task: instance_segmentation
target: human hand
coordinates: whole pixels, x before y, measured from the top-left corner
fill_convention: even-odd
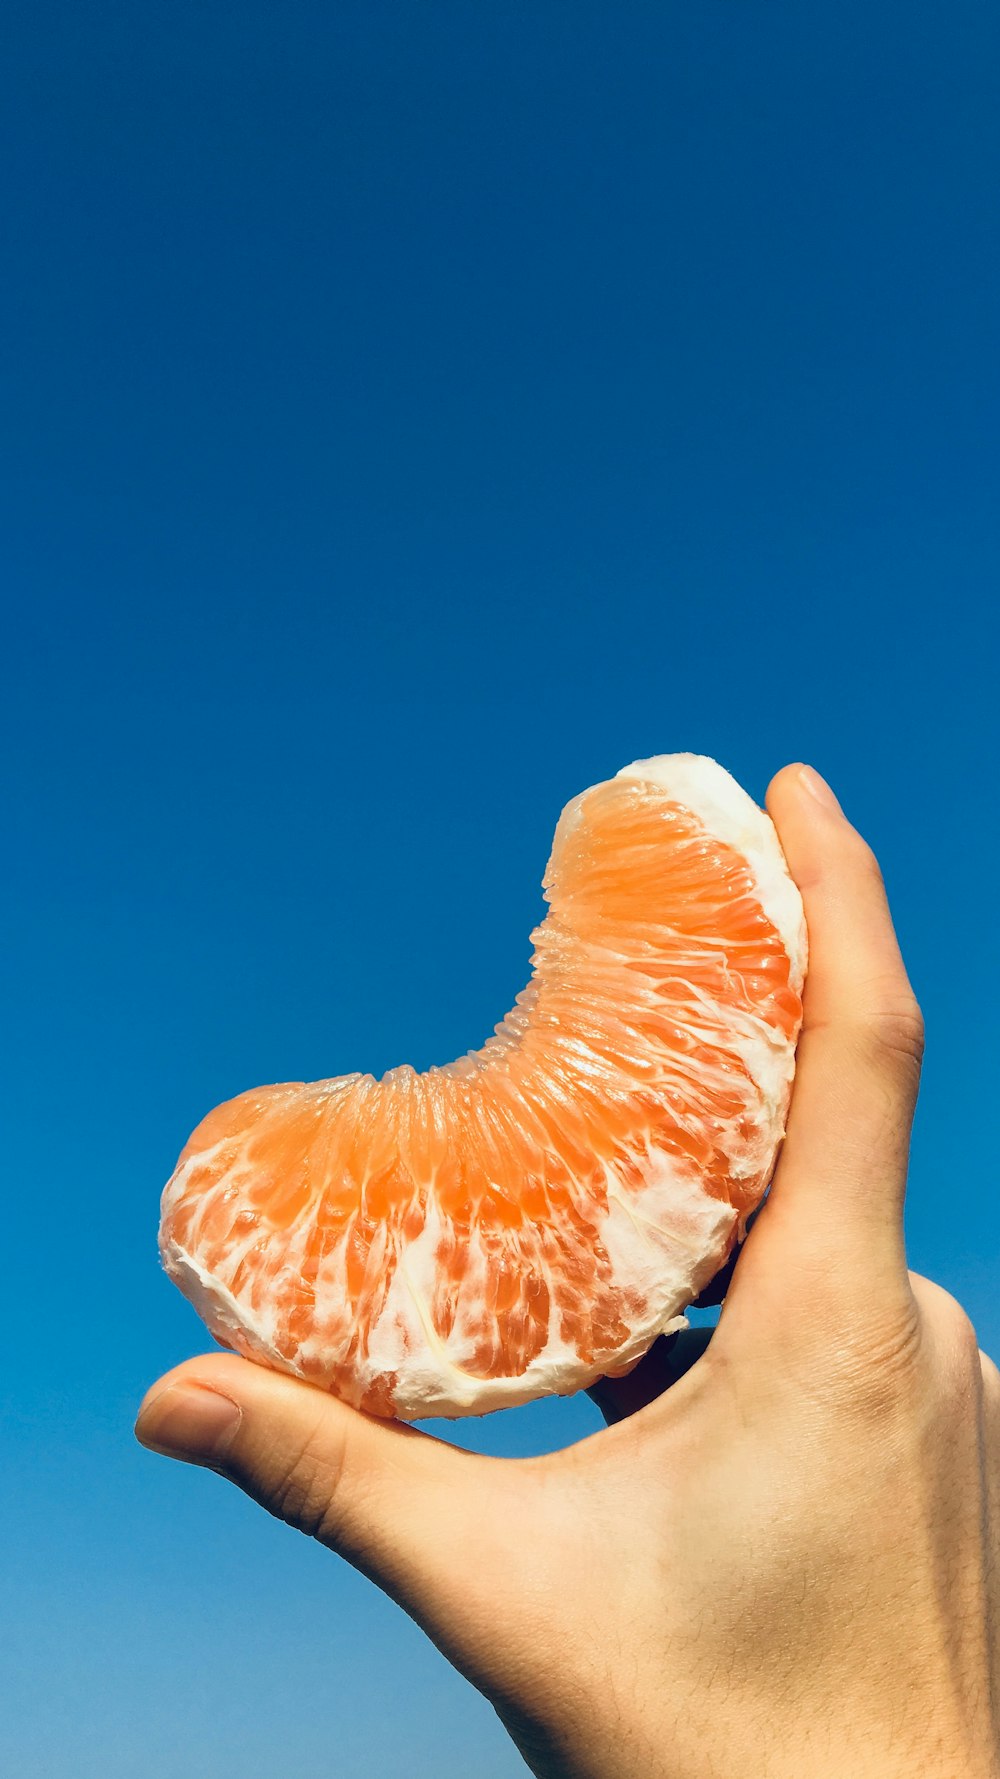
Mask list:
[[[921,1027],[872,855],[815,775],[787,766],[771,784],[767,801],[807,911],[811,964],[789,1127],[770,1195],[743,1248],[716,1331],[659,1343],[631,1376],[593,1391],[611,1426],[565,1451],[530,1460],[492,1460],[358,1413],[308,1385],[222,1353],[190,1360],[170,1373],[144,1399],[136,1429],[144,1445],[218,1469],[270,1510],[347,1558],[397,1600],[493,1704],[535,1773],[548,1779],[708,1779],[733,1771],[772,1778],[995,1779],[1000,1772],[1000,1376],[955,1300],[905,1267],[902,1220],[909,1134],[920,1066]]]

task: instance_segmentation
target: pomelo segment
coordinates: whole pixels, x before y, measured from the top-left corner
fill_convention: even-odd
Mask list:
[[[551,1393],[568,1394],[633,1365],[660,1333],[684,1324],[683,1311],[722,1266],[766,1188],[784,1129],[800,1021],[807,944],[802,907],[769,818],[717,763],[701,756],[671,755],[638,762],[577,797],[562,811],[543,885],[550,911],[534,933],[531,983],[482,1049],[420,1076],[411,1069],[254,1089],[215,1109],[193,1133],[163,1194],[160,1244],[164,1266],[219,1341],[248,1357],[310,1380],[371,1413],[403,1419],[477,1414]]]

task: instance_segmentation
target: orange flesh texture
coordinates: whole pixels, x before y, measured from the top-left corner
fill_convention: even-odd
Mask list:
[[[760,907],[751,869],[737,851],[707,833],[691,813],[642,784],[613,780],[577,798],[561,821],[545,881],[549,912],[535,933],[532,984],[483,1050],[449,1070],[395,1070],[381,1080],[358,1075],[307,1085],[292,1083],[250,1091],[214,1110],[192,1134],[166,1196],[162,1239],[176,1242],[254,1313],[276,1313],[276,1361],[381,1415],[393,1412],[391,1372],[359,1397],[354,1375],[406,1247],[421,1233],[433,1198],[440,1224],[433,1292],[426,1308],[434,1338],[446,1343],[458,1320],[476,1336],[462,1369],[476,1378],[518,1377],[545,1345],[553,1319],[585,1367],[622,1346],[642,1305],[614,1280],[596,1233],[612,1174],[619,1192],[639,1187],[659,1160],[744,1214],[760,1201],[772,1160],[769,1153],[757,1174],[734,1174],[734,1143],[751,1142],[761,1098],[731,1034],[745,1016],[794,1042],[802,1012],[784,942]]]

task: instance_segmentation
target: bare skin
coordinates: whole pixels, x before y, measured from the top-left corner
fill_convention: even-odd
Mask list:
[[[355,1412],[311,1387],[222,1353],[190,1360],[161,1379],[142,1403],[136,1433],[150,1448],[218,1469],[271,1511],[344,1556],[397,1600],[492,1703],[538,1779],[847,1779],[997,1779],[1000,1774],[1000,1376],[955,1300],[906,1268],[901,1216],[922,1046],[921,1019],[900,957],[875,859],[816,774],[790,765],[771,784],[767,802],[805,902],[812,946],[804,1025],[788,1133],[770,1195],[740,1255],[715,1333],[659,1343],[636,1373],[593,1392],[611,1425],[566,1451],[522,1462],[483,1458]]]

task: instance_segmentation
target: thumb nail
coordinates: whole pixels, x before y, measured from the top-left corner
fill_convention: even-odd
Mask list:
[[[805,788],[814,799],[829,809],[838,813],[842,813],[841,805],[827,782],[812,767],[804,765],[800,769],[799,776]]]
[[[242,1419],[242,1409],[230,1399],[207,1386],[192,1382],[183,1382],[155,1392],[143,1401],[135,1426],[136,1437],[143,1446],[158,1453],[196,1463],[211,1464],[224,1456]]]

